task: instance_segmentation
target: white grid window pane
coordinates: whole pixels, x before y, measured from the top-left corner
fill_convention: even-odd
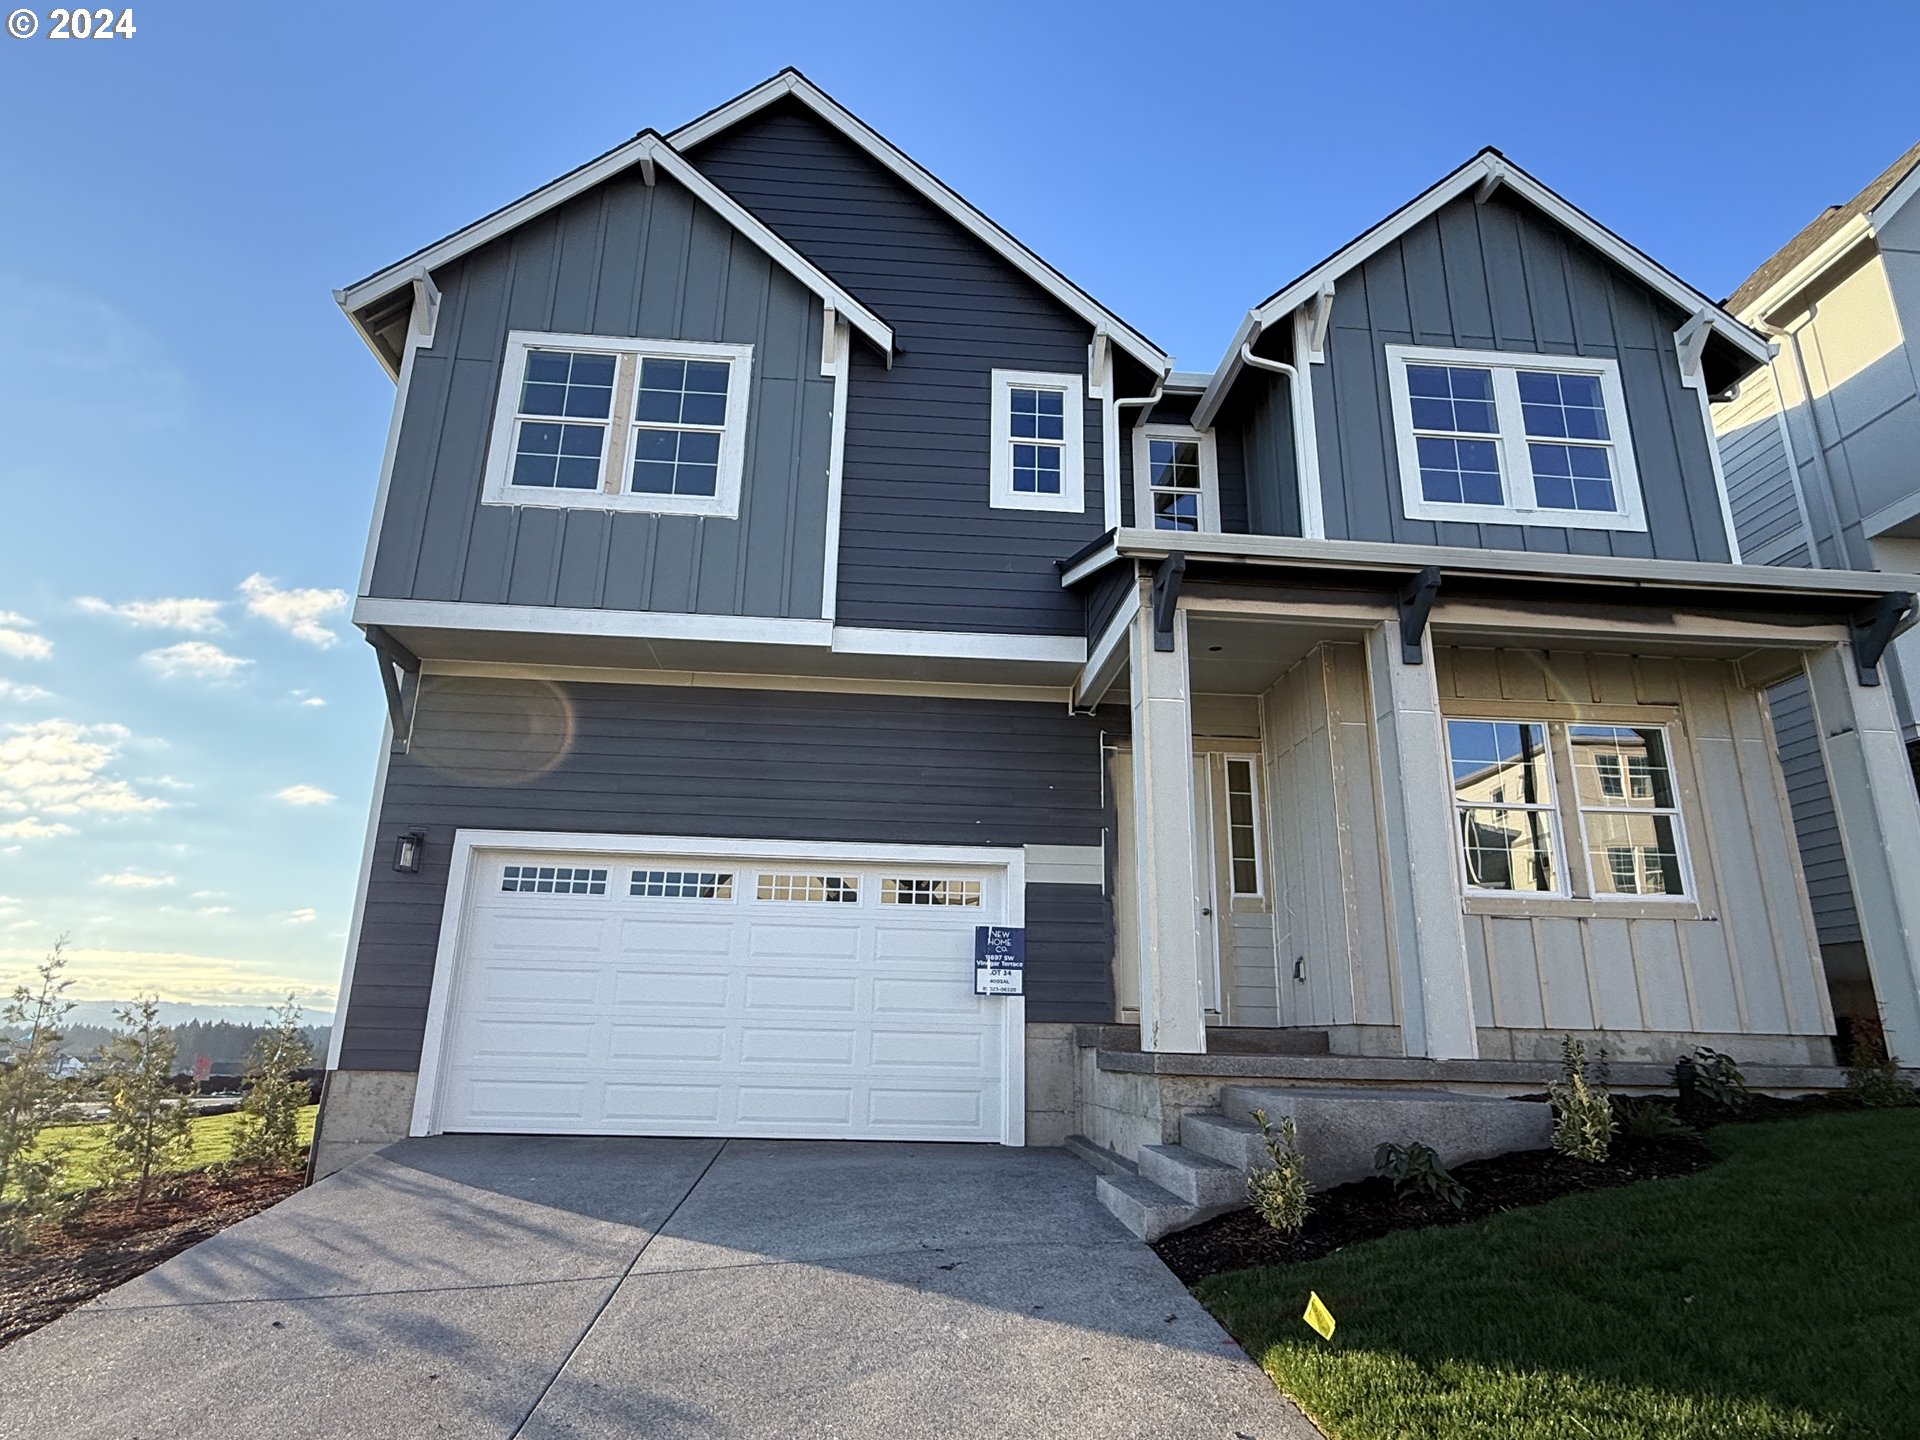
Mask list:
[[[1257,810],[1254,788],[1254,766],[1251,760],[1229,759],[1226,766],[1228,839],[1233,894],[1255,896],[1261,894]]]
[[[1558,894],[1561,880],[1558,820],[1554,805],[1547,726],[1543,723],[1460,719],[1446,722],[1458,830],[1468,886],[1479,890]]]
[[[1448,365],[1408,364],[1407,381],[1414,427],[1419,431],[1492,436],[1498,433],[1491,369]]]
[[[1614,512],[1619,508],[1609,449],[1604,446],[1529,442],[1528,449],[1537,503],[1542,507],[1598,513]]]
[[[859,877],[853,876],[772,872],[759,874],[757,881],[757,900],[764,901],[819,903],[857,903],[859,898]]]
[[[1061,442],[1065,439],[1064,391],[1015,387],[1010,390],[1010,435],[1017,439],[1034,439]]]
[[[657,898],[727,900],[733,899],[733,873],[727,872],[662,870],[634,870],[630,876],[630,896],[638,898]]]
[[[521,415],[605,420],[610,416],[617,364],[614,355],[542,349],[528,350],[521,392],[520,411]]]
[[[566,866],[506,865],[503,870],[502,891],[506,893],[524,893],[578,895],[605,895],[608,875],[608,869]]]
[[[1015,492],[1058,495],[1062,487],[1062,456],[1060,447],[1052,445],[1013,443],[1012,483]]]
[[[981,881],[975,880],[887,877],[882,879],[881,901],[883,905],[955,906],[978,907],[981,903]]]
[[[1526,434],[1534,438],[1603,441],[1611,439],[1599,378],[1591,374],[1522,371],[1517,376]]]

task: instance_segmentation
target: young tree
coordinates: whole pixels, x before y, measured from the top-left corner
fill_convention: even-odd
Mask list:
[[[68,1119],[63,1085],[58,1076],[62,1021],[74,1006],[63,997],[70,982],[64,978],[67,938],[62,936],[36,971],[36,983],[18,985],[0,1010],[0,1100],[0,1249],[18,1249],[54,1203],[58,1158],[35,1148],[44,1129]]]
[[[158,996],[147,996],[116,1012],[122,1027],[101,1049],[97,1072],[107,1104],[105,1169],[116,1187],[133,1186],[136,1211],[145,1204],[155,1171],[164,1172],[186,1158],[192,1147],[191,1108],[172,1088],[171,1080],[176,1058],[176,1044],[171,1030],[158,1022]]]
[[[309,1085],[295,1078],[296,1072],[310,1064],[311,1057],[302,1032],[300,1008],[292,996],[274,1011],[275,1022],[255,1043],[245,1072],[249,1083],[233,1144],[234,1161],[267,1169],[290,1169],[299,1161],[301,1150],[298,1129],[300,1111],[309,1100]]]

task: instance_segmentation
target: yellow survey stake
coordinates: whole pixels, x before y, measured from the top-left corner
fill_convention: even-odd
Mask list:
[[[1335,1320],[1316,1292],[1310,1292],[1309,1302],[1302,1318],[1306,1324],[1327,1340],[1331,1340],[1336,1326]]]

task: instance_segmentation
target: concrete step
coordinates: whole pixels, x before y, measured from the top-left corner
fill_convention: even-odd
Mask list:
[[[1243,1175],[1257,1166],[1265,1163],[1266,1158],[1257,1127],[1250,1122],[1211,1112],[1193,1112],[1182,1116],[1180,1135],[1182,1145],[1236,1169]]]
[[[1117,1152],[1101,1145],[1082,1135],[1074,1134],[1065,1138],[1063,1148],[1101,1174],[1134,1173],[1137,1167]]]
[[[1144,1147],[1139,1151],[1138,1172],[1141,1178],[1148,1180],[1193,1206],[1218,1212],[1245,1204],[1245,1173],[1243,1169],[1182,1145],[1154,1145]]]
[[[1447,1166],[1513,1151],[1545,1148],[1551,1131],[1551,1109],[1545,1102],[1521,1101],[1483,1095],[1387,1088],[1227,1086],[1220,1095],[1224,1116],[1250,1125],[1255,1110],[1264,1112],[1272,1126],[1291,1116],[1310,1184],[1322,1189],[1372,1175],[1374,1150],[1383,1141],[1405,1145],[1416,1140],[1433,1148]]]
[[[1198,1209],[1157,1185],[1136,1175],[1123,1173],[1097,1176],[1096,1197],[1131,1232],[1141,1239],[1150,1242],[1195,1222]]]

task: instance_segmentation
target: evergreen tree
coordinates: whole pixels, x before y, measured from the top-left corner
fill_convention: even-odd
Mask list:
[[[191,1108],[171,1086],[177,1048],[171,1030],[158,1022],[158,997],[141,997],[117,1013],[122,1027],[102,1048],[96,1072],[107,1104],[105,1169],[116,1187],[132,1186],[137,1210],[145,1204],[154,1174],[176,1168],[192,1151]]]
[[[310,1064],[311,1058],[300,1021],[301,1009],[291,994],[285,1003],[275,1009],[275,1022],[256,1041],[247,1066],[248,1089],[241,1110],[232,1150],[235,1162],[265,1169],[290,1169],[299,1161],[301,1150],[298,1129],[300,1111],[309,1101],[309,1086],[294,1075]]]
[[[0,1122],[0,1249],[16,1250],[55,1205],[59,1157],[36,1149],[43,1130],[69,1119],[64,1088],[55,1070],[60,1057],[61,1022],[74,1006],[63,997],[70,982],[64,978],[66,938],[62,937],[36,971],[37,983],[18,985],[0,1010]]]

